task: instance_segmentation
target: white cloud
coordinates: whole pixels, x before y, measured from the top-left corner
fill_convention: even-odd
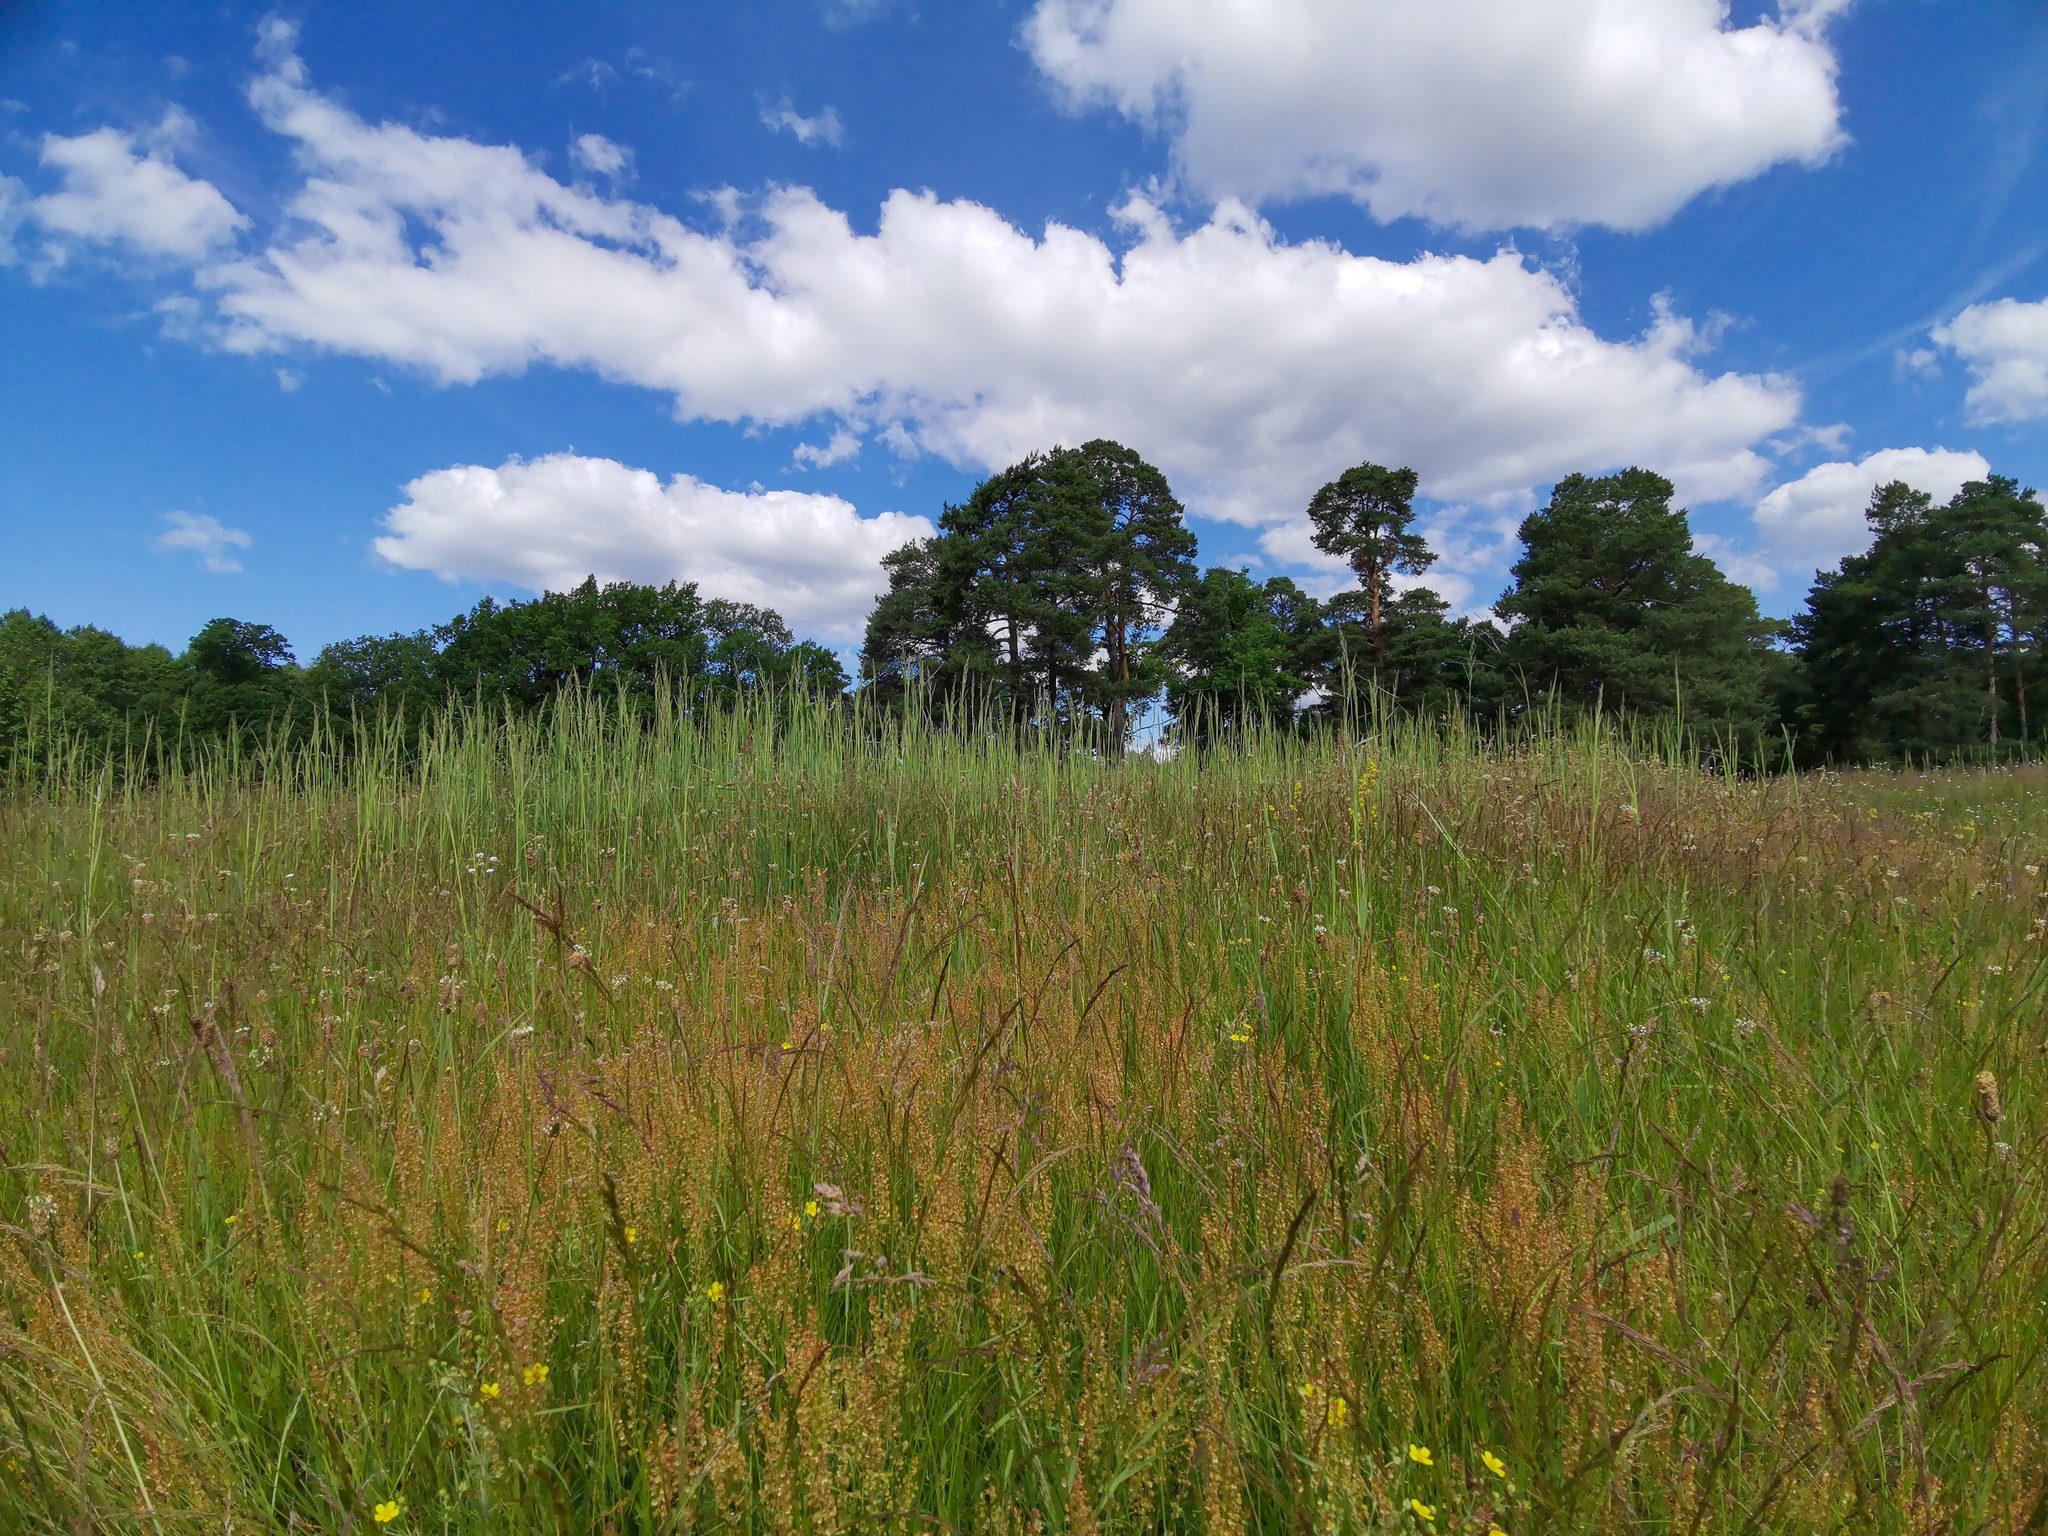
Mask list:
[[[1972,420],[1980,422],[2017,422],[2048,417],[2048,300],[2027,303],[2008,298],[1965,308],[1954,320],[1932,329],[1933,340],[1961,356],[1976,381],[1965,396]]]
[[[822,447],[809,444],[799,444],[793,452],[793,462],[799,466],[826,467],[857,456],[862,445],[860,436],[842,427],[834,433],[828,443]]]
[[[760,115],[762,123],[773,131],[789,131],[806,147],[819,143],[837,147],[843,142],[844,129],[835,107],[828,104],[818,114],[807,117],[796,112],[790,98],[785,95],[774,107],[763,104]]]
[[[1383,220],[1409,215],[1478,229],[1599,223],[1632,230],[1655,225],[1703,190],[1748,179],[1781,162],[1822,163],[1841,143],[1834,57],[1822,34],[1825,21],[1845,0],[1785,4],[1780,17],[1731,30],[1724,0],[1308,0],[1040,0],[1023,33],[1035,61],[1077,107],[1100,103],[1170,135],[1178,173],[1212,199],[1347,194]]]
[[[857,644],[874,597],[887,588],[879,562],[886,552],[934,531],[927,519],[891,511],[866,519],[841,498],[790,491],[729,492],[680,474],[664,486],[655,474],[607,459],[555,453],[529,462],[515,457],[499,467],[460,465],[421,476],[404,487],[409,500],[391,510],[374,548],[386,561],[446,578],[506,582],[532,590],[566,590],[593,574],[604,581],[695,581],[703,594],[772,607],[797,630],[835,644]]]
[[[175,511],[164,515],[169,528],[154,541],[159,548],[190,551],[201,556],[207,570],[216,574],[232,574],[242,572],[243,566],[225,552],[230,549],[249,549],[253,542],[251,536],[241,529],[225,526],[212,516]]]
[[[588,133],[578,137],[571,145],[571,157],[575,164],[593,174],[605,176],[616,182],[630,178],[631,151],[596,133]]]
[[[62,172],[63,190],[32,200],[27,209],[44,230],[90,240],[124,242],[147,254],[191,260],[201,258],[249,223],[211,183],[186,176],[170,159],[171,147],[190,130],[189,120],[173,108],[139,154],[137,138],[108,126],[70,139],[47,134],[42,142],[41,163]]]
[[[281,391],[285,393],[295,393],[304,383],[304,374],[289,368],[278,368],[276,373]]]
[[[306,87],[298,59],[281,50],[251,95],[270,127],[294,140],[308,179],[290,200],[283,234],[256,256],[201,265],[228,347],[252,352],[308,344],[415,367],[448,384],[554,364],[672,393],[679,418],[785,425],[829,415],[850,432],[876,430],[893,451],[933,451],[964,467],[993,468],[1050,443],[1114,436],[1162,465],[1196,512],[1255,525],[1298,514],[1316,485],[1365,458],[1415,465],[1435,498],[1510,497],[1566,473],[1642,462],[1671,475],[1694,501],[1749,493],[1769,467],[1751,446],[1797,421],[1799,392],[1788,379],[1701,372],[1695,328],[1665,310],[1644,336],[1609,342],[1581,321],[1567,285],[1508,251],[1488,260],[1426,255],[1406,263],[1354,256],[1326,243],[1290,245],[1237,204],[1184,234],[1142,200],[1121,209],[1135,242],[1121,259],[1099,238],[1054,224],[1035,240],[983,206],[898,190],[869,236],[800,187],[719,199],[727,222],[707,233],[647,205],[559,183],[512,149],[364,122]]]
[[[1824,463],[1771,491],[1757,504],[1753,517],[1761,548],[1738,572],[1731,555],[1730,574],[1762,590],[1775,590],[1779,575],[1801,576],[1868,548],[1871,536],[1864,516],[1873,492],[1880,486],[1899,480],[1945,503],[1967,482],[1987,478],[1990,464],[1978,453],[1913,447],[1877,450],[1858,461]]]
[[[320,346],[460,384],[546,364],[670,393],[678,418],[776,427],[826,420],[830,438],[798,449],[797,465],[842,461],[871,433],[896,456],[937,453],[963,468],[991,469],[1053,443],[1114,436],[1162,466],[1194,512],[1257,527],[1298,519],[1315,487],[1362,459],[1416,466],[1426,495],[1495,518],[1562,474],[1642,463],[1672,476],[1692,502],[1753,494],[1770,468],[1756,448],[1797,427],[1799,391],[1788,379],[1702,370],[1706,336],[1663,306],[1644,335],[1609,341],[1582,321],[1568,283],[1506,251],[1486,260],[1426,254],[1406,263],[1359,256],[1325,243],[1290,244],[1238,203],[1183,231],[1143,198],[1122,207],[1128,250],[1056,224],[1034,239],[986,207],[895,191],[870,236],[801,187],[711,199],[718,223],[697,229],[652,206],[553,179],[517,150],[364,121],[309,88],[288,27],[272,24],[251,98],[268,126],[291,141],[303,175],[275,236],[244,254],[194,262],[198,295],[165,301],[166,324],[251,355]],[[566,542],[459,539],[434,490],[383,543],[390,558],[454,574],[546,585],[588,573],[694,575],[725,595],[746,595],[739,565],[728,561],[719,587],[666,535],[627,540],[602,562],[579,550],[606,521],[571,520]],[[875,590],[865,575],[835,598],[761,594],[797,623],[822,614],[842,632]],[[535,482],[538,464],[445,472]],[[793,552],[753,543],[770,586]]]

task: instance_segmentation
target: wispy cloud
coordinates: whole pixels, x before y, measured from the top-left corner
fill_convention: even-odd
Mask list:
[[[825,25],[834,30],[847,30],[875,21],[896,8],[894,0],[823,0],[822,15]]]
[[[186,550],[200,555],[207,570],[216,574],[236,574],[244,569],[241,563],[224,552],[231,548],[247,550],[254,541],[246,531],[224,525],[212,516],[173,511],[164,516],[170,527],[154,541],[159,549]]]
[[[761,122],[774,131],[789,131],[805,146],[821,143],[837,147],[843,142],[844,128],[835,108],[828,104],[819,113],[808,117],[796,112],[790,97],[784,96],[774,106],[762,105]]]

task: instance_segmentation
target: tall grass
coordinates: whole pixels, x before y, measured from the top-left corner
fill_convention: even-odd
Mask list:
[[[1500,745],[1412,725],[1126,760],[765,700],[722,716],[631,718],[582,698],[544,724],[452,715],[345,757],[325,744],[176,763],[153,782],[72,757],[0,804],[0,1527],[71,1531],[2022,1531],[2047,1521],[2042,1073],[2043,775],[2036,771],[1750,779],[1590,725]]]

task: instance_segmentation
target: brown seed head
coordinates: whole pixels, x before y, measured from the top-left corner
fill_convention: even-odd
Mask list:
[[[1999,1086],[1996,1076],[1987,1070],[1977,1073],[1975,1080],[1978,1116],[1988,1124],[1994,1125],[2002,1120],[2003,1114]]]

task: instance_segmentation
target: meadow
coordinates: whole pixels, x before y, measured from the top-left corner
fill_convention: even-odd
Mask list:
[[[2015,1532],[2048,1528],[2042,972],[2048,775],[2036,767],[1764,776],[1595,722],[1490,743],[1448,724],[1249,738],[1228,750],[1120,759],[762,699],[704,720],[581,698],[547,722],[453,715],[355,751],[212,752],[153,777],[58,754],[0,804],[0,1529],[24,1532],[1688,1532]]]

